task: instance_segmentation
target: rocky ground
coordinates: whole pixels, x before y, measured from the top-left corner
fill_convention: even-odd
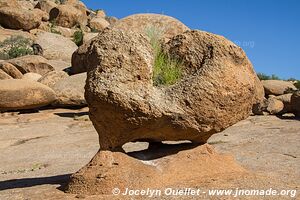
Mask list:
[[[37,113],[3,113],[0,118],[0,145],[1,151],[0,158],[1,162],[0,171],[0,199],[74,199],[78,198],[93,199],[113,199],[113,196],[94,196],[67,194],[62,191],[71,174],[75,172],[88,163],[98,150],[98,135],[89,120],[87,108],[74,110],[64,109],[43,110]],[[227,174],[214,177],[207,177],[199,181],[199,187],[211,188],[254,188],[299,189],[300,143],[300,119],[288,118],[280,119],[274,116],[251,116],[222,132],[211,137],[208,143],[214,146],[217,152],[232,154],[240,165],[246,169],[245,173]],[[126,150],[143,149],[147,145],[143,143],[127,145]],[[222,197],[222,199],[229,199],[233,197]],[[279,200],[285,197],[278,197]],[[116,195],[116,199],[121,198]]]

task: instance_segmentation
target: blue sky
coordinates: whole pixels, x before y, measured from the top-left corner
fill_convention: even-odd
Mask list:
[[[120,18],[136,13],[156,13],[170,15],[180,20],[192,29],[197,29],[206,31],[221,35],[233,41],[244,49],[257,72],[262,72],[270,75],[275,74],[282,78],[288,78],[292,77],[300,79],[300,0],[204,0],[106,0],[82,0],[89,8],[96,9],[104,9],[108,16],[113,16]]]

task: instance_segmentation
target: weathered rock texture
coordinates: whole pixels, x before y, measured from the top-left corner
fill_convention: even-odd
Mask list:
[[[24,75],[22,78],[22,79],[27,80],[34,81],[38,81],[42,76],[39,74],[30,72],[25,74]]]
[[[130,141],[150,141],[189,140],[196,143],[205,143],[212,134],[219,132],[241,120],[249,116],[253,104],[261,100],[264,96],[263,89],[250,63],[242,49],[223,37],[201,31],[189,31],[170,40],[164,49],[172,56],[183,60],[183,77],[175,85],[167,87],[154,87],[152,79],[153,63],[153,52],[148,40],[141,35],[114,29],[106,29],[92,41],[85,54],[85,62],[88,72],[85,96],[90,109],[90,117],[99,135],[101,149],[107,150],[117,148]]]
[[[48,105],[56,99],[54,91],[48,87],[40,83],[32,81],[24,80],[11,79],[7,80],[0,80],[0,92],[1,96],[0,101],[0,111],[11,110],[28,109],[37,108]]]
[[[26,55],[28,56],[24,56],[9,60],[7,60],[7,62],[13,65],[23,74],[31,72],[41,74],[39,75],[43,75],[46,73],[50,71],[52,71],[55,69],[48,63],[47,59],[44,58],[40,56],[34,55]]]
[[[119,20],[112,27],[127,31],[133,31],[141,33],[145,35],[147,35],[149,31],[151,32],[156,31],[154,32],[160,33],[161,37],[167,40],[168,40],[174,36],[175,36],[184,32],[190,30],[188,27],[178,20],[172,17],[164,15],[156,14],[136,14],[129,16]]]
[[[293,83],[287,81],[277,80],[263,80],[262,83],[264,87],[265,93],[267,95],[282,95],[289,90],[297,90],[297,89],[293,84]]]
[[[66,38],[58,34],[50,33],[46,32],[42,32],[37,35],[37,39],[35,40],[35,44],[37,44],[41,46],[43,50],[43,56],[48,59],[51,60],[62,60],[70,63],[73,52],[78,48],[76,44],[68,38]]]
[[[77,74],[79,75],[70,76],[66,76],[68,77],[58,80],[52,87],[52,84],[50,84],[51,88],[55,91],[57,98],[57,100],[52,104],[55,106],[63,106],[61,107],[70,106],[86,106],[86,101],[84,97],[84,89],[86,78],[86,74]]]
[[[13,65],[9,63],[0,63],[0,69],[11,77],[17,79],[21,79],[23,76],[23,74]]]
[[[51,10],[50,13],[50,20],[55,20],[57,25],[69,28],[71,28],[77,25],[79,25],[83,26],[87,25],[87,17],[86,12],[82,6],[81,8],[79,4],[74,5],[72,4],[65,3],[61,5],[59,5]]]
[[[63,71],[51,71],[46,74],[41,78],[37,81],[39,82],[50,87],[51,88],[60,80],[69,77],[68,74]]]
[[[22,29],[26,31],[36,28],[41,24],[42,18],[37,12],[24,9],[20,8],[10,7],[4,7],[0,8],[0,24],[4,27],[12,29]]]
[[[107,19],[100,17],[95,17],[91,19],[89,23],[89,27],[95,30],[102,30],[110,25],[108,21],[105,20]]]
[[[300,91],[298,91],[294,93],[291,97],[291,104],[295,115],[299,117],[300,115]]]
[[[96,194],[111,195],[113,188],[118,188],[123,192],[128,188],[140,189],[147,188],[152,188],[161,189],[171,187],[185,186],[190,187],[195,185],[194,180],[200,181],[205,177],[212,177],[216,178],[223,175],[235,173],[237,174],[247,172],[242,167],[235,163],[234,159],[228,155],[218,155],[211,146],[205,145],[192,149],[185,149],[188,145],[179,147],[165,147],[133,153],[129,155],[120,152],[102,151],[98,152],[89,164],[76,173],[71,176],[71,181],[67,187],[67,191],[72,193],[92,195]]]
[[[35,39],[35,36],[30,34],[31,33],[20,31],[14,30],[1,28],[0,31],[0,42],[2,42],[7,39],[11,38],[13,35],[13,37],[17,36],[21,36],[28,39],[33,40]]]
[[[0,80],[12,79],[12,77],[10,76],[5,72],[1,69],[0,70]]]

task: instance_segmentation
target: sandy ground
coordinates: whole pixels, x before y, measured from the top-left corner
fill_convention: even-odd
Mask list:
[[[122,199],[121,197],[103,196],[102,197],[66,194],[61,190],[69,180],[69,176],[88,163],[98,150],[98,136],[91,123],[88,119],[88,108],[74,110],[66,109],[45,110],[35,113],[4,113],[0,115],[0,190],[0,199],[100,199]],[[251,173],[258,175],[259,179],[247,179],[247,177],[237,177],[231,180],[238,186],[252,186],[277,187],[281,189],[299,189],[300,183],[300,120],[290,118],[280,119],[274,116],[252,116],[222,132],[211,137],[208,143],[214,146],[219,153],[230,153],[236,158],[237,162]],[[300,196],[297,193],[297,197],[292,198],[286,196],[277,199],[294,199]],[[139,145],[129,145],[129,149],[139,148]],[[229,199],[232,197],[216,197],[216,199]],[[174,199],[172,198],[158,198],[162,199]]]

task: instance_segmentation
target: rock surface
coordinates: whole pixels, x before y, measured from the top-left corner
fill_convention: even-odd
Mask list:
[[[84,97],[84,88],[86,80],[86,74],[79,74],[77,75],[69,76],[56,82],[52,87],[52,88],[55,92],[57,97],[57,100],[52,104],[55,106],[63,107],[68,106],[84,106],[86,105],[86,101]]]
[[[27,32],[22,31],[12,30],[8,29],[0,28],[0,42],[2,42],[7,39],[11,38],[13,36],[23,36],[21,37],[27,38],[33,40],[35,39],[35,36]]]
[[[15,66],[9,63],[3,62],[5,63],[0,63],[0,69],[11,77],[15,79],[22,79],[23,75]]]
[[[101,31],[102,30],[110,25],[108,21],[105,20],[105,18],[97,17],[95,17],[91,19],[89,23],[89,27],[92,29]]]
[[[253,104],[264,97],[263,90],[250,62],[241,48],[220,36],[200,31],[189,31],[170,40],[165,50],[178,57],[183,59],[185,76],[174,85],[167,87],[153,87],[152,75],[153,52],[148,41],[140,35],[113,29],[107,29],[93,40],[85,55],[85,60],[88,73],[85,96],[90,109],[90,117],[99,134],[100,146],[104,150],[117,148],[130,141],[164,141],[189,140],[196,143],[205,143],[212,134],[219,132],[241,120],[249,116]],[[119,124],[116,128],[114,124]]]
[[[50,88],[54,88],[53,87],[59,80],[64,79],[68,77],[69,77],[69,75],[63,71],[52,71],[50,72],[49,72],[39,79],[38,82],[39,82],[50,87]]]
[[[84,34],[83,43],[87,43],[88,42],[92,39],[96,37],[98,34],[99,33],[86,33]]]
[[[23,80],[12,79],[10,80],[0,80],[0,92],[1,96],[0,101],[0,111],[9,110],[13,110],[28,109],[37,108],[48,105],[56,99],[54,91],[48,87],[42,84],[33,81]]]
[[[66,62],[61,60],[48,60],[48,62],[52,67],[53,65],[53,68],[57,71],[61,71],[65,70],[65,69],[70,67],[71,65],[71,63],[70,62]]]
[[[283,111],[284,107],[284,106],[283,102],[275,98],[269,98],[268,100],[268,104],[266,110],[271,114],[277,114]]]
[[[30,72],[25,74],[24,74],[22,78],[22,79],[32,81],[38,81],[42,76],[39,74]]]
[[[23,74],[25,74],[31,72],[37,73],[41,75],[43,75],[48,72],[54,70],[54,68],[48,63],[47,59],[44,58],[40,56],[34,55],[26,55],[28,56],[24,56],[9,60],[7,60],[7,62],[13,65]]]
[[[27,31],[38,27],[41,23],[42,18],[36,12],[20,8],[10,7],[1,7],[0,10],[0,24],[4,27],[12,29],[21,29]]]
[[[42,33],[38,33],[37,38],[34,43],[37,44],[41,46],[43,50],[43,57],[47,58],[49,60],[61,60],[67,62],[71,62],[71,58],[74,51],[78,48],[76,44],[72,41],[69,39],[62,36],[61,35],[47,32],[40,32]]]
[[[98,136],[91,122],[79,120],[84,117],[88,119],[88,109],[63,109],[58,108],[42,110],[40,112],[23,114],[13,113],[0,113],[0,143],[1,151],[0,158],[1,162],[0,178],[1,186],[0,199],[17,199],[25,197],[32,200],[45,199],[60,199],[77,200],[81,198],[88,200],[117,200],[132,199],[132,195],[127,198],[122,195],[97,195],[93,196],[72,194],[61,191],[58,187],[66,185],[69,180],[69,175],[75,172],[90,161],[99,149]],[[288,118],[280,119],[275,116],[252,116],[242,121],[220,133],[213,135],[208,142],[213,145],[219,154],[230,154],[234,156],[237,163],[247,169],[247,173],[230,173],[203,177],[199,179],[191,177],[194,184],[187,185],[177,184],[171,188],[199,188],[203,191],[210,189],[233,189],[237,188],[270,189],[282,189],[299,190],[300,180],[296,177],[300,177],[299,164],[300,151],[299,144],[300,121]],[[141,143],[131,143],[126,146],[126,152],[139,151],[147,148],[147,144]],[[178,196],[171,197],[172,200],[212,200],[211,196],[190,196],[186,197]],[[269,198],[264,196],[264,199],[280,200],[291,200],[291,196],[273,196]],[[159,196],[150,200],[170,200],[170,196]],[[261,200],[262,196],[252,196],[247,199],[256,200]],[[219,196],[215,199],[228,199],[227,196]],[[299,199],[299,191],[293,199]],[[141,181],[146,177],[142,175]],[[81,116],[78,120],[75,116]],[[40,184],[47,182],[52,184]],[[113,165],[117,168],[123,167]],[[34,186],[28,188],[29,184]],[[213,154],[212,159],[216,158]],[[148,161],[144,163],[152,163]]]
[[[291,104],[293,111],[296,116],[300,116],[300,91],[298,91],[294,93],[291,97]]]
[[[78,194],[93,195],[97,194],[106,195],[110,195],[114,188],[119,188],[122,192],[127,188],[152,188],[161,189],[171,187],[175,185],[188,185],[192,183],[192,180],[200,180],[206,177],[217,177],[223,174],[238,173],[243,173],[247,171],[235,163],[233,158],[227,155],[220,155],[215,152],[212,146],[208,145],[200,146],[190,150],[191,145],[161,145],[163,146],[134,153],[128,155],[120,152],[102,151],[98,152],[89,164],[78,172],[72,175],[71,180],[66,191]],[[165,157],[161,156],[167,153]]]
[[[167,40],[171,39],[172,37],[182,33],[186,31],[191,30],[181,22],[178,20],[172,17],[164,15],[156,14],[136,14],[129,16],[119,20],[113,25],[113,27],[119,29],[127,31],[133,31],[141,33],[147,36],[147,32],[152,31],[159,32],[159,34],[163,38]]]
[[[282,95],[287,91],[290,89],[293,90],[297,90],[297,89],[293,84],[293,83],[287,81],[277,80],[263,80],[262,83],[264,87],[265,93],[267,95]]]
[[[5,72],[1,69],[0,70],[0,80],[12,79],[12,77],[10,76]]]
[[[48,0],[39,0],[35,7],[36,8],[40,9],[48,13],[49,14],[51,10],[52,9],[56,7],[57,5],[54,1]]]
[[[59,5],[51,10],[50,13],[50,20],[55,20],[57,25],[69,28],[71,28],[77,25],[79,25],[83,26],[87,25],[87,15],[79,9],[69,4],[61,4],[63,5]]]

